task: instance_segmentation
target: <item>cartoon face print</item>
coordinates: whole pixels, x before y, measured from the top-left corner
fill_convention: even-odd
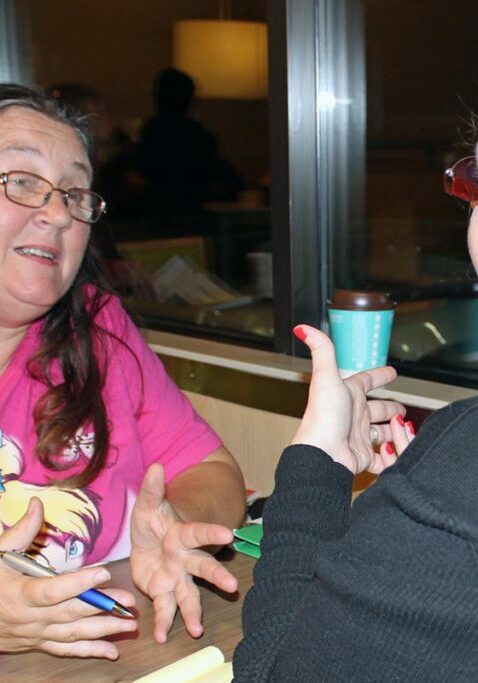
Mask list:
[[[9,476],[14,475],[18,475],[22,469],[22,462],[20,450],[14,441],[6,437],[0,428],[0,495],[6,491],[5,485]]]
[[[57,459],[58,463],[66,467],[74,464],[80,459],[88,461],[92,458],[95,452],[95,435],[93,431],[87,433],[81,426],[69,441],[68,445]]]
[[[3,479],[9,475],[19,475],[23,468],[23,462],[21,452],[19,447],[14,440],[6,436],[0,428],[0,467]]]
[[[22,481],[19,478],[23,470],[23,459],[21,450],[14,440],[8,437],[0,429],[0,532],[16,523],[25,512],[31,497],[36,496],[42,501],[44,512],[44,523],[42,529],[29,550],[38,560],[60,569],[76,569],[85,563],[86,556],[90,553],[101,530],[101,518],[99,510],[99,496],[88,490],[76,489],[63,489],[49,485],[37,485]],[[76,449],[72,447],[72,455],[78,459],[82,455],[87,457],[88,452],[92,452],[92,440],[76,433]]]
[[[95,432],[90,428],[84,427],[80,427],[69,441],[67,446],[60,455],[53,458],[58,465],[63,469],[74,465],[79,462],[85,467],[93,457],[95,453]],[[112,444],[110,444],[110,452],[108,461],[104,467],[110,468],[116,463],[118,455],[118,449]]]
[[[35,557],[39,562],[56,568],[61,567],[65,567],[69,570],[80,568],[85,563],[85,556],[89,549],[90,544],[70,534],[60,534],[58,537],[42,534],[37,537],[32,545],[29,549],[29,553]]]

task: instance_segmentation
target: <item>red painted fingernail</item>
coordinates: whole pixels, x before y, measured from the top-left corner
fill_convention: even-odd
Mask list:
[[[385,449],[388,454],[391,455],[395,453],[393,446],[390,442],[387,442],[385,445]]]
[[[300,325],[294,327],[293,330],[294,335],[301,341],[303,342],[307,336],[302,326]]]
[[[398,414],[396,418],[396,420],[401,427],[405,426],[404,425],[404,420],[401,414]]]
[[[409,432],[410,434],[415,435],[416,433],[416,431],[414,425],[412,421],[407,421],[405,424],[405,426]]]

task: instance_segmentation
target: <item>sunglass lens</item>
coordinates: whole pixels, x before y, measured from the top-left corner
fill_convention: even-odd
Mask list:
[[[467,202],[474,202],[478,200],[478,172],[475,161],[473,157],[468,157],[457,162],[445,175],[445,191]]]

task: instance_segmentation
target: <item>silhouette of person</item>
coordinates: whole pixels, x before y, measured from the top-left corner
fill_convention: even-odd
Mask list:
[[[108,206],[108,219],[121,215],[134,213],[143,191],[143,179],[135,167],[136,160],[134,144],[123,130],[113,127],[109,110],[105,101],[96,88],[86,83],[74,82],[54,84],[47,89],[47,93],[85,115],[93,135],[94,148],[92,154],[95,173],[93,189],[106,198]]]
[[[149,186],[150,200],[159,212],[168,214],[193,212],[198,211],[205,200],[234,200],[243,184],[233,167],[219,156],[218,145],[214,135],[188,114],[196,91],[194,81],[188,74],[173,68],[169,68],[158,72],[154,84],[154,97],[155,115],[145,124],[138,146],[138,166]]]
[[[55,84],[46,89],[46,93],[65,104],[69,105],[86,116],[93,135],[94,146],[93,153],[93,160],[95,167],[100,167],[111,155],[113,151],[113,132],[111,120],[106,104],[96,89],[88,84],[79,82],[67,82]]]

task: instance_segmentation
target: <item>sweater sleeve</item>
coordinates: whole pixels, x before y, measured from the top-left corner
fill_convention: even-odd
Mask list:
[[[348,527],[353,476],[346,468],[334,462],[323,451],[307,445],[296,445],[286,448],[277,467],[274,492],[266,504],[263,517],[264,535],[261,545],[262,556],[254,569],[254,586],[246,598],[243,614],[244,639],[236,651],[234,661],[235,681],[266,681],[278,650],[300,604],[314,573],[314,558],[321,544],[344,534]]]
[[[244,611],[244,639],[234,654],[235,683],[307,681],[348,683],[352,681],[405,681],[466,683],[475,679],[478,666],[478,507],[477,503],[478,459],[476,452],[478,413],[478,397],[448,406],[432,415],[394,466],[390,468],[348,509],[352,475],[333,463],[322,452],[295,446],[283,455],[277,475],[277,485],[265,517],[264,554],[254,573],[255,583],[246,600]]]

